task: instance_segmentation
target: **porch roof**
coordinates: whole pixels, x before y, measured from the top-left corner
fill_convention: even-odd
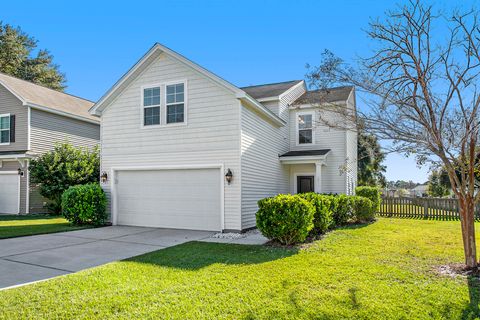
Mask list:
[[[309,156],[323,156],[327,154],[332,150],[330,149],[319,149],[317,150],[304,150],[294,151],[290,151],[282,155],[279,156],[281,157],[290,157]]]
[[[284,154],[279,156],[280,161],[285,164],[297,164],[314,163],[318,163],[326,165],[326,158],[330,151],[330,149],[320,149],[316,150],[308,150],[290,151]]]

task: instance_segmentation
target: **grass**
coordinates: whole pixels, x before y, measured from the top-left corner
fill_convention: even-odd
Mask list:
[[[195,319],[473,319],[478,313],[478,285],[475,279],[451,278],[431,272],[434,266],[463,261],[459,221],[430,221],[380,218],[376,223],[337,230],[303,249],[292,249],[193,242],[154,252],[124,261],[112,263],[48,281],[0,292],[0,318],[9,319]]]
[[[0,215],[0,239],[24,236],[59,232],[76,230],[85,228],[86,227],[72,226],[66,219],[57,216],[39,215]]]

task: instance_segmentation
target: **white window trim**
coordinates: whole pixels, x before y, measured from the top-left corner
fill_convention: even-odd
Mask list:
[[[1,143],[0,142],[0,146],[6,145],[10,145],[11,143],[10,139],[11,131],[12,127],[11,129],[11,114],[9,113],[7,114],[0,114],[0,118],[5,117],[9,117],[9,142]]]
[[[178,127],[187,126],[188,116],[188,83],[186,79],[179,79],[166,82],[147,84],[140,87],[141,92],[140,95],[140,129],[159,129],[169,127]],[[166,103],[167,99],[166,89],[166,85],[181,84],[183,83],[184,87],[184,122],[180,123],[173,123],[167,124],[166,118],[167,114],[167,107]],[[156,87],[160,87],[160,124],[156,125],[144,125],[144,111],[145,107],[143,106],[144,100],[144,89],[153,88]]]
[[[298,112],[295,114],[295,118],[296,134],[295,133],[296,139],[296,146],[307,146],[315,144],[315,132],[314,125],[315,115],[315,111],[307,111],[303,112]],[[311,115],[312,117],[312,142],[310,143],[299,143],[299,124],[298,117],[302,115]]]
[[[163,93],[162,88],[162,84],[158,83],[154,83],[156,84],[150,84],[141,86],[140,90],[141,90],[140,98],[141,116],[140,123],[142,128],[159,127],[162,123],[162,100],[161,98]],[[145,89],[158,88],[156,87],[160,88],[160,105],[144,106],[144,91]],[[145,108],[150,108],[152,107],[159,107],[160,109],[159,118],[160,116],[160,123],[156,125],[145,125],[144,122],[144,118]]]
[[[165,103],[164,112],[164,117],[165,121],[164,126],[186,126],[187,124],[187,91],[187,80],[180,80],[176,81],[172,81],[164,83],[165,89],[164,105]],[[183,101],[184,107],[184,120],[183,122],[171,123],[167,123],[167,94],[166,87],[169,85],[174,85],[176,84],[183,84],[184,86],[184,103]]]

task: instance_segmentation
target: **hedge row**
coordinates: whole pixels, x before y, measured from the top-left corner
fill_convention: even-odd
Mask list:
[[[366,196],[329,195],[325,195],[313,193],[309,193],[294,195],[287,195],[283,194],[268,198],[263,199],[258,202],[259,209],[256,216],[257,226],[264,236],[270,239],[275,240],[283,244],[291,244],[304,242],[309,235],[313,236],[325,233],[328,230],[352,222],[359,223],[372,221],[377,210],[380,204],[380,199],[379,192],[367,189],[361,189],[360,193]]]

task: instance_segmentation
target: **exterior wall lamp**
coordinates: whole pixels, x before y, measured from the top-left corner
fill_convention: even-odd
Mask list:
[[[226,180],[229,185],[233,179],[233,174],[230,168],[228,170],[227,168],[227,173],[225,175]]]
[[[104,171],[104,173],[103,171],[100,177],[100,179],[102,183],[106,183],[108,180],[108,176],[107,172]]]
[[[24,171],[20,168],[18,168],[18,175],[22,177],[24,176]]]

